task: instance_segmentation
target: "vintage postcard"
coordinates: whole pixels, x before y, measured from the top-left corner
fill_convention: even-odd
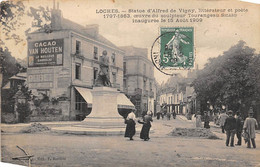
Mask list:
[[[260,132],[259,128],[260,116],[260,4],[256,2],[249,2],[234,0],[103,0],[96,1],[87,0],[2,0],[1,4],[0,21],[0,54],[1,154],[0,166],[61,167],[77,167],[81,166],[98,167],[134,167],[164,167],[169,166],[190,167],[213,166],[211,167],[228,166],[233,167],[260,166]]]

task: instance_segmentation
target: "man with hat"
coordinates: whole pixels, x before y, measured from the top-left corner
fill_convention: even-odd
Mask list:
[[[236,120],[233,116],[233,112],[234,111],[230,110],[228,112],[228,118],[226,118],[224,125],[224,126],[226,133],[227,138],[226,139],[226,146],[229,146],[230,137],[231,139],[231,141],[230,146],[233,147],[234,147],[234,138],[236,131]]]
[[[254,109],[250,108],[249,113],[249,117],[247,117],[244,123],[244,124],[243,128],[245,132],[247,132],[249,136],[249,139],[247,143],[247,148],[251,148],[251,146],[250,139],[251,141],[254,149],[255,147],[256,149],[255,139],[256,135],[255,134],[255,129],[258,125],[258,124],[255,118],[253,118],[253,110]]]

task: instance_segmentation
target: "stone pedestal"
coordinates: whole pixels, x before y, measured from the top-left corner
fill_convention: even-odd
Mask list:
[[[92,93],[92,110],[90,114],[81,122],[72,126],[66,127],[55,127],[51,130],[60,133],[70,134],[91,135],[122,135],[125,133],[125,129],[126,125],[125,125],[123,117],[118,113],[118,103],[117,99],[120,93],[120,92],[115,89],[116,88],[106,87],[94,87],[91,93]],[[139,134],[142,126],[137,124],[136,131],[137,135]]]
[[[89,128],[99,128],[103,129],[114,128],[125,128],[124,120],[122,116],[118,113],[117,98],[120,92],[115,89],[116,88],[106,87],[94,87],[92,91],[93,100],[92,109],[91,113],[83,120],[79,126],[83,126]]]

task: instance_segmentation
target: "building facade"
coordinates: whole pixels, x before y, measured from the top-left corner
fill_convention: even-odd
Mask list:
[[[152,111],[154,114],[155,108],[154,103],[156,95],[156,91],[154,75],[154,67],[151,61],[148,59],[147,55],[147,49],[142,48],[138,48],[131,46],[126,46],[124,47],[120,47],[121,49],[125,51],[124,62],[123,66],[124,72],[124,76],[123,83],[124,91],[130,99],[135,106],[137,110],[137,116],[140,116],[148,111]]]
[[[175,111],[178,114],[182,114],[186,115],[186,114],[190,115],[195,113],[197,109],[197,107],[196,94],[192,85],[192,83],[196,77],[197,67],[194,70],[190,70],[185,78],[180,75],[176,75],[170,78],[166,83],[161,86],[161,91],[160,89],[158,93],[159,103],[161,107],[162,108],[166,108],[167,112],[171,112]]]
[[[99,34],[98,25],[91,25],[83,26],[62,17],[62,12],[58,9],[53,9],[51,12],[51,24],[50,28],[43,29],[29,34],[27,39],[28,41],[28,68],[27,72],[28,78],[28,86],[29,88],[35,96],[41,95],[48,96],[49,99],[53,99],[62,103],[61,107],[62,115],[67,119],[72,120],[83,118],[90,113],[92,105],[89,95],[91,90],[95,84],[99,70],[99,59],[103,51],[106,51],[109,58],[109,75],[112,86],[120,91],[123,91],[123,60],[124,52],[112,43]]]
[[[173,88],[172,89],[168,89],[168,90],[161,93],[159,97],[160,97],[160,106],[162,107],[166,107],[166,111],[171,113],[172,112],[176,112],[176,114],[186,114],[186,108],[185,103],[186,105],[185,98],[185,92],[181,91],[176,90],[178,89]]]

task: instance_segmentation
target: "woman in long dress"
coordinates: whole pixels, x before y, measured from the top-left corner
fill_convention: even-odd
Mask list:
[[[196,119],[196,128],[201,128],[202,127],[201,118],[200,112],[197,112],[196,117],[195,115]]]
[[[134,136],[136,132],[135,125],[136,125],[135,120],[136,118],[134,112],[132,112],[134,111],[130,112],[125,120],[126,125],[127,123],[124,137],[129,137],[131,141],[132,139],[133,141],[133,136]]]
[[[148,110],[147,115],[144,116],[144,120],[143,122],[139,120],[138,122],[141,124],[143,124],[142,129],[140,134],[140,138],[144,140],[144,141],[148,141],[150,139],[149,137],[149,133],[151,126],[151,122],[153,121],[152,118],[152,113],[153,112],[149,111]]]

